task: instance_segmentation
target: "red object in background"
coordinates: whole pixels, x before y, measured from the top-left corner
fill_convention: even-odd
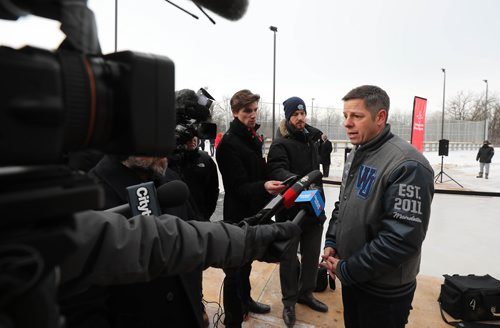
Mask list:
[[[425,119],[426,111],[427,99],[415,96],[414,101],[413,110],[412,123],[411,144],[415,146],[420,152],[423,152],[424,145],[425,125]]]
[[[214,146],[216,150],[217,148],[219,143],[222,138],[223,134],[224,133],[221,132],[217,133],[214,143]]]

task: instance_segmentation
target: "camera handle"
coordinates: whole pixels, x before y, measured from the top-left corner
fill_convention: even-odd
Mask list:
[[[60,46],[59,49],[73,49],[86,54],[91,54],[98,55],[102,54],[97,32],[97,26],[94,14],[87,6],[86,2],[70,1],[71,2],[61,1],[61,15],[60,19],[61,25],[61,30],[66,36],[66,38]]]

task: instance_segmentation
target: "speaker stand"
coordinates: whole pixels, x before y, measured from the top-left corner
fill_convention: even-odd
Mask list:
[[[443,175],[444,175],[450,179],[450,180],[447,181],[452,181],[454,182],[462,188],[463,188],[463,186],[446,173],[444,172],[443,167],[444,157],[442,154],[441,159],[441,169],[440,171],[434,178],[435,183],[438,183],[438,180],[440,180],[439,183],[443,183]],[[446,180],[445,182],[447,182]]]

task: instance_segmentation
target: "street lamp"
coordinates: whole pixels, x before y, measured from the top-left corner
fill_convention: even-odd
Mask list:
[[[445,68],[441,68],[443,75],[443,92],[442,111],[441,138],[439,141],[439,149],[438,153],[441,157],[441,167],[440,172],[436,175],[434,179],[435,183],[439,183],[437,182],[443,183],[443,175],[446,175],[450,180],[454,182],[458,185],[463,188],[463,186],[446,173],[444,172],[443,168],[444,160],[444,156],[448,156],[449,140],[444,140],[444,125],[445,103],[446,77],[446,72]]]
[[[488,107],[487,109],[488,101],[488,80],[486,79],[482,80],[484,81],[486,85],[485,104],[485,120],[484,135],[484,139],[482,140],[487,140],[488,138]]]
[[[275,133],[275,94],[276,74],[276,32],[278,31],[277,27],[273,26],[269,26],[270,30],[273,31],[274,37],[274,41],[273,62],[273,94],[272,115],[272,141],[274,141]]]
[[[118,0],[115,0],[115,34],[114,47],[114,51],[117,52],[117,46],[118,28]]]
[[[444,76],[443,79],[443,92],[442,111],[442,118],[441,135],[441,139],[444,139],[444,122],[445,104],[445,97],[446,79],[446,72],[445,68],[441,68],[442,71]]]
[[[312,98],[311,105],[311,124],[313,124],[313,120],[312,122],[313,119],[314,107],[313,108],[315,98]]]

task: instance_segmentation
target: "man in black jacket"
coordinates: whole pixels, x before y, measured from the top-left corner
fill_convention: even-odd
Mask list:
[[[198,137],[194,136],[191,139],[185,142],[183,149],[176,152],[168,159],[170,169],[174,170],[189,187],[190,196],[188,200],[191,207],[195,215],[195,219],[201,221],[209,221],[216,208],[219,192],[219,185],[217,169],[215,162],[204,150],[198,149]],[[210,323],[203,305],[203,317],[206,327]],[[202,272],[200,269],[199,273],[200,287],[202,287]]]
[[[223,212],[224,220],[228,222],[238,222],[245,218],[255,215],[270,199],[271,195],[276,195],[287,187],[279,181],[265,181],[265,160],[262,154],[262,141],[257,132],[259,126],[256,122],[256,115],[260,96],[248,90],[241,90],[234,94],[230,101],[232,113],[234,118],[219,144],[216,153],[216,159],[222,176],[225,192]],[[270,306],[254,301],[249,294],[251,289],[250,282],[251,262],[237,269],[225,269],[224,290],[224,306],[225,316],[224,323],[227,328],[241,327],[242,321],[249,311],[256,313],[270,313]]]
[[[198,149],[198,137],[195,136],[185,143],[185,149],[180,151],[169,157],[168,161],[169,168],[177,172],[181,179],[188,185],[192,202],[189,202],[196,214],[197,220],[204,221],[209,221],[216,208],[219,192],[219,185],[217,167],[213,159],[205,151]]]
[[[482,178],[483,176],[483,170],[485,175],[485,179],[488,179],[489,173],[489,169],[492,157],[494,156],[494,148],[489,146],[490,142],[487,140],[485,140],[482,147],[479,150],[476,157],[476,161],[480,161],[480,170],[478,175],[477,178]]]
[[[329,177],[329,172],[331,161],[332,144],[329,140],[326,134],[322,134],[322,143],[320,147],[320,151],[321,163],[323,171],[323,177]]]
[[[296,242],[295,247],[290,249],[289,258],[280,262],[280,279],[282,292],[283,312],[283,318],[287,327],[292,327],[296,322],[295,306],[297,302],[308,306],[315,311],[324,312],[328,311],[327,305],[314,298],[312,293],[315,288],[323,227],[326,218],[323,211],[318,218],[312,216],[305,219],[302,225],[303,232]],[[278,180],[283,180],[292,176],[303,176],[314,170],[318,170],[320,161],[319,150],[322,132],[306,123],[306,107],[304,101],[297,97],[291,97],[284,102],[285,120],[280,123],[280,137],[274,140],[270,148],[268,156],[268,163],[269,177]],[[292,208],[277,214],[277,221],[293,220],[299,209]],[[301,258],[300,263],[296,257],[299,241],[301,250]],[[316,188],[320,189],[323,199],[324,194],[320,183]]]

